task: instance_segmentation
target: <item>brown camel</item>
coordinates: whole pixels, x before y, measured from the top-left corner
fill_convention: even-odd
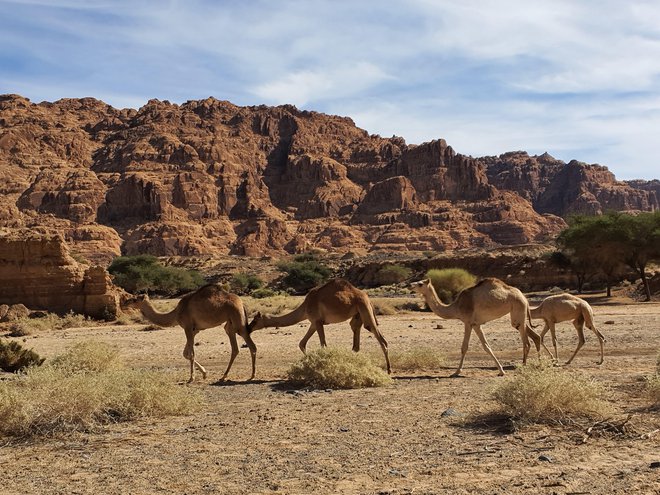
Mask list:
[[[591,307],[587,302],[580,298],[570,294],[560,294],[546,297],[538,307],[530,309],[532,319],[543,319],[545,323],[544,327],[540,335],[542,341],[548,330],[550,331],[554,348],[554,359],[558,360],[557,344],[555,330],[555,324],[557,323],[571,320],[578,334],[578,344],[573,354],[566,364],[570,364],[585,342],[583,328],[585,324],[590,329],[594,332],[599,341],[600,347],[600,360],[597,364],[602,364],[604,360],[604,345],[605,339],[601,332],[595,328],[593,321],[593,311]]]
[[[218,326],[226,322],[225,329],[231,343],[231,356],[226,370],[221,380],[225,380],[239,351],[236,336],[237,332],[244,339],[250,350],[252,361],[252,372],[250,380],[254,379],[255,373],[256,347],[247,330],[247,313],[240,298],[233,294],[227,292],[217,285],[207,285],[182,297],[176,307],[168,313],[161,313],[155,310],[146,295],[139,296],[126,301],[123,306],[128,308],[133,307],[139,309],[146,319],[159,326],[168,327],[179,325],[184,329],[186,337],[186,344],[182,355],[190,361],[190,376],[189,383],[194,381],[196,367],[206,379],[206,369],[195,360],[194,340],[197,333],[202,330]]]
[[[248,326],[248,333],[267,327],[280,327],[289,326],[308,319],[311,323],[309,329],[299,344],[301,351],[306,353],[306,344],[314,332],[318,332],[321,346],[326,347],[324,325],[342,322],[350,319],[350,325],[353,332],[353,351],[358,352],[360,348],[360,330],[363,325],[376,337],[384,354],[388,373],[391,372],[387,342],[378,329],[378,325],[373,308],[367,294],[343,279],[333,279],[324,284],[309,291],[301,305],[290,313],[280,316],[265,316],[258,312]]]
[[[469,345],[470,336],[473,330],[479,338],[484,349],[494,360],[498,368],[500,376],[504,375],[504,370],[489,345],[480,326],[485,323],[510,313],[512,326],[518,330],[523,344],[523,364],[525,364],[530,347],[528,336],[534,341],[537,351],[540,352],[541,339],[532,329],[527,322],[530,318],[529,308],[527,300],[520,290],[510,286],[498,279],[492,278],[486,278],[475,285],[460,292],[455,300],[447,306],[441,302],[431,282],[427,279],[411,284],[412,290],[421,295],[434,313],[443,318],[450,319],[460,319],[464,324],[464,335],[459,366],[452,376],[459,376],[462,370],[463,364]]]

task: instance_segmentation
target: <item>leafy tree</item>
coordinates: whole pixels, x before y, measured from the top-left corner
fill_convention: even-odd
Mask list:
[[[239,294],[250,294],[256,290],[264,286],[264,282],[256,274],[248,273],[237,273],[232,276],[230,283],[231,290]]]
[[[400,265],[388,264],[383,266],[378,270],[376,278],[378,284],[383,285],[399,283],[409,278],[412,273],[411,269]]]
[[[124,256],[115,258],[108,268],[108,272],[112,275],[115,283],[129,292],[150,291],[171,295],[182,291],[195,289],[204,284],[204,280],[199,272],[172,267],[165,267],[153,255],[138,255],[134,256]]]
[[[635,214],[611,213],[600,216],[576,216],[570,220],[569,227],[558,236],[558,243],[571,260],[571,267],[578,278],[578,290],[581,291],[585,275],[589,271],[600,271],[605,275],[607,286],[607,295],[611,296],[611,287],[623,264],[627,264],[638,273],[644,285],[647,300],[650,300],[650,290],[646,276],[646,267],[649,261],[660,258],[660,212]]]
[[[461,291],[466,288],[473,286],[477,281],[477,277],[466,270],[457,268],[449,268],[445,269],[432,269],[427,272],[426,277],[430,279],[440,299],[446,304],[450,303],[457,295]]]
[[[287,275],[283,278],[283,283],[297,292],[303,292],[316,286],[330,277],[332,270],[321,262],[314,253],[305,253],[294,257],[293,261],[287,262],[280,262],[277,267]]]

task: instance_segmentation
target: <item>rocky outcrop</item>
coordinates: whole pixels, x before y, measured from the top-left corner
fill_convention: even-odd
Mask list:
[[[601,214],[605,211],[651,211],[659,208],[658,197],[652,192],[654,187],[635,187],[629,182],[617,181],[614,175],[605,167],[598,165],[572,161],[567,164],[552,157],[548,153],[538,156],[530,156],[524,152],[513,152],[494,157],[483,158],[489,180],[496,188],[514,191],[531,201],[536,211],[565,217],[571,214]]]
[[[72,258],[62,237],[58,234],[38,233],[23,231],[15,231],[10,234],[0,232],[0,278],[3,282],[0,286],[0,304],[22,304],[31,309],[42,309],[62,314],[72,311],[96,318],[110,318],[117,314],[119,307],[120,290],[114,287],[106,270],[98,266],[88,266],[80,264]]]
[[[351,119],[299,110],[290,105],[241,107],[212,98],[178,104],[153,99],[138,110],[118,110],[91,98],[35,104],[17,95],[0,96],[0,166],[5,174],[0,185],[0,227],[16,229],[46,226],[61,232],[76,254],[99,263],[119,254],[194,255],[240,254],[254,256],[299,251],[315,247],[331,250],[440,250],[542,241],[557,234],[565,224],[557,215],[613,209],[649,210],[658,207],[654,193],[617,182],[605,168],[573,162],[567,165],[547,155],[533,158],[521,152],[480,159],[460,155],[441,139],[415,146],[398,137],[384,138],[357,128]]]

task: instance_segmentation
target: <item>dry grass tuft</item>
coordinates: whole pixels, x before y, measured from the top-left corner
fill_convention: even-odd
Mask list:
[[[16,337],[32,335],[36,332],[45,331],[51,331],[72,328],[76,328],[90,326],[96,324],[91,320],[83,315],[70,312],[61,317],[53,313],[49,313],[42,317],[38,318],[21,318],[11,323],[9,326],[10,335]]]
[[[267,315],[279,315],[291,311],[296,308],[302,303],[304,298],[299,296],[292,296],[279,294],[271,297],[260,298],[246,297],[246,305],[251,315],[257,312],[257,311]]]
[[[394,369],[407,371],[426,370],[432,370],[437,369],[445,365],[445,357],[438,352],[427,347],[420,347],[398,352],[390,352],[390,357],[391,365]]]
[[[198,409],[202,402],[201,395],[193,389],[176,386],[171,377],[162,373],[139,370],[124,369],[114,350],[98,343],[84,343],[73,348],[65,354],[53,360],[52,365],[32,369],[15,380],[0,382],[0,435],[26,437],[76,431],[89,431],[103,424],[145,417],[160,417],[171,415],[188,414]]]
[[[660,408],[660,374],[656,374],[650,377],[647,382],[647,392],[651,402],[653,408]]]
[[[11,373],[33,366],[39,366],[43,363],[45,359],[40,357],[38,354],[31,350],[25,349],[17,342],[12,341],[4,342],[0,340],[0,369]]]
[[[384,386],[391,383],[391,378],[365,354],[355,353],[349,350],[329,347],[331,348],[322,348],[308,353],[297,362],[292,365],[288,372],[288,380],[296,384],[318,389],[348,389]]]
[[[495,389],[493,395],[502,407],[502,412],[513,419],[536,423],[553,422],[582,418],[600,419],[612,413],[612,406],[603,399],[604,389],[598,384],[572,372],[539,363],[518,368],[513,376]]]

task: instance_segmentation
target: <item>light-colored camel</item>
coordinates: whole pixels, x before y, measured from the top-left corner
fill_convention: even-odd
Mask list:
[[[430,280],[426,279],[412,284],[412,290],[421,295],[434,313],[443,318],[450,319],[460,319],[464,324],[464,336],[461,351],[461,359],[458,367],[452,376],[460,376],[469,344],[470,337],[473,330],[477,334],[484,349],[494,360],[498,368],[500,376],[504,375],[504,370],[490,347],[482,330],[481,325],[510,313],[512,326],[519,331],[523,347],[523,364],[525,364],[530,347],[528,336],[534,341],[537,351],[540,351],[541,339],[532,329],[527,321],[531,322],[528,301],[519,289],[510,286],[498,279],[492,278],[486,278],[475,285],[460,292],[454,301],[448,305],[442,304]]]
[[[207,285],[182,297],[176,307],[168,313],[161,313],[155,310],[146,295],[139,296],[125,301],[123,306],[127,308],[133,307],[139,309],[146,319],[159,326],[168,327],[179,325],[184,329],[186,337],[186,344],[183,351],[183,356],[190,361],[190,376],[189,383],[194,381],[196,367],[206,379],[207,371],[195,359],[194,340],[197,333],[202,330],[218,326],[226,322],[225,329],[231,345],[231,356],[226,370],[221,380],[226,378],[239,351],[236,336],[237,332],[244,339],[250,350],[252,361],[252,372],[250,380],[254,378],[255,374],[256,347],[247,330],[248,319],[246,310],[240,298],[216,285]]]
[[[558,360],[557,344],[554,324],[571,320],[578,334],[578,344],[573,354],[566,364],[570,364],[577,354],[585,342],[583,328],[585,324],[590,329],[594,332],[599,341],[600,347],[600,360],[597,364],[602,364],[604,359],[604,345],[605,339],[601,332],[595,328],[593,321],[593,311],[591,307],[587,302],[580,298],[570,294],[560,294],[546,297],[538,307],[530,309],[532,319],[543,319],[545,323],[544,327],[540,335],[542,341],[548,330],[550,331],[554,348],[554,359]]]
[[[372,305],[366,293],[343,279],[332,279],[326,283],[309,291],[301,305],[290,313],[280,316],[268,316],[257,313],[248,326],[248,333],[267,327],[286,327],[308,319],[311,323],[307,332],[298,345],[302,352],[306,353],[306,344],[314,332],[318,332],[321,346],[326,347],[324,325],[342,322],[350,319],[350,325],[353,332],[353,351],[358,352],[360,348],[360,332],[362,325],[373,334],[379,343],[385,358],[388,373],[391,372],[387,342],[378,329],[378,325]]]

